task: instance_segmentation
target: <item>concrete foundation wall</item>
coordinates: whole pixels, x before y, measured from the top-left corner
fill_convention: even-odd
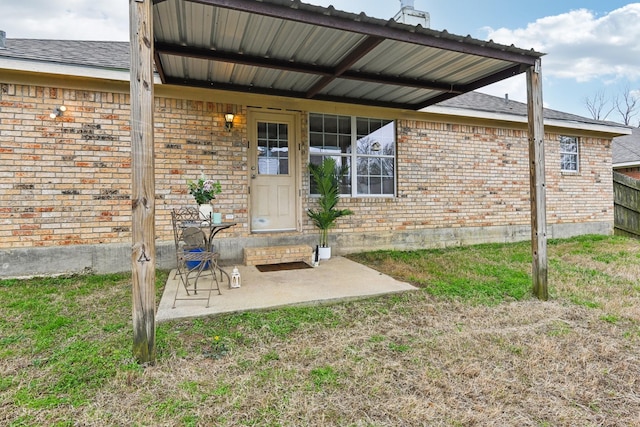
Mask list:
[[[122,244],[101,244],[40,248],[21,248],[0,250],[0,278],[9,278],[61,274],[86,273],[109,273],[131,271],[131,246]],[[344,254],[381,249],[411,250],[416,249],[446,247],[487,243],[503,243],[530,240],[530,228],[526,226],[494,226],[492,227],[470,227],[416,230],[405,232],[358,233],[335,235],[330,239],[334,254]],[[248,247],[306,244],[315,247],[318,236],[306,235],[305,236],[229,238],[216,240],[217,249],[223,254],[223,264],[242,264],[243,248]],[[548,238],[566,238],[578,235],[591,234],[611,235],[613,231],[613,224],[605,222],[574,224],[555,224],[548,227]],[[170,269],[176,266],[174,242],[157,242],[156,249],[157,268]]]

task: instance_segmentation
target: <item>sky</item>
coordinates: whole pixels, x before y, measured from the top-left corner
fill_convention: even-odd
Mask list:
[[[600,93],[610,101],[626,92],[640,93],[640,3],[617,0],[539,0],[535,1],[505,0],[414,0],[414,9],[429,12],[431,29],[476,38],[538,51],[547,54],[542,58],[543,100],[546,107],[587,117],[591,116],[584,101]],[[9,38],[100,40],[125,41],[129,36],[128,0],[0,0],[0,30],[4,30]],[[390,19],[400,10],[401,0],[304,0],[304,2],[327,7],[331,4],[337,9],[355,13],[363,12],[370,17]],[[510,99],[526,102],[526,83],[524,74],[481,89],[482,92],[502,97],[508,94]],[[606,119],[620,122],[619,116],[612,112]],[[638,116],[631,124],[638,125]]]

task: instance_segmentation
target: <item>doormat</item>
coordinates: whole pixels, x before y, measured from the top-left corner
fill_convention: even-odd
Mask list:
[[[256,265],[256,268],[261,272],[270,272],[277,271],[294,270],[312,268],[311,266],[304,262],[299,261],[297,262],[290,262],[284,263],[270,264]]]

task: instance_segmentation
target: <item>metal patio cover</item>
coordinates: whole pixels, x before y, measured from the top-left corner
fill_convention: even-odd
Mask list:
[[[463,93],[468,92],[526,71],[543,55],[537,52],[432,30],[340,11],[289,0],[154,0],[153,13],[155,65],[163,83],[288,97],[417,110]]]

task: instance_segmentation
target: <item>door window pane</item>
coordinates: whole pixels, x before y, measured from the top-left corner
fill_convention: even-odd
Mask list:
[[[285,175],[289,173],[289,167],[288,124],[274,123],[258,122],[258,173],[265,175]]]

